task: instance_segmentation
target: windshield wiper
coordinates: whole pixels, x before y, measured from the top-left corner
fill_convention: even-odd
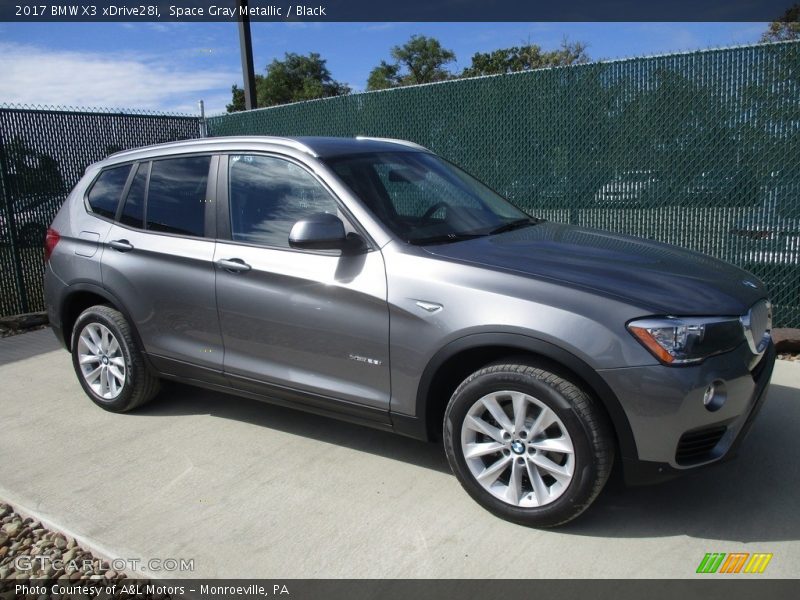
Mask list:
[[[422,245],[446,243],[450,243],[487,236],[487,233],[450,233],[441,235],[409,240],[409,243],[416,245]]]
[[[542,220],[529,217],[525,217],[508,222],[493,229],[488,232],[488,235],[493,235],[502,233],[538,224],[542,222]]]

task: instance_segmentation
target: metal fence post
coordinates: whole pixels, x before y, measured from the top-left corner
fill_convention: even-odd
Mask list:
[[[207,121],[205,116],[204,101],[200,99],[199,104],[200,117],[199,118],[199,124],[200,138],[206,138],[208,135],[207,125]]]

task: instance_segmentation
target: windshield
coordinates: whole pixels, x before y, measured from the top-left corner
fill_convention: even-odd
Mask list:
[[[333,157],[326,160],[327,164],[364,203],[374,215],[401,239],[413,244],[442,243],[497,233],[537,222],[486,186],[448,162],[432,154],[421,152],[382,152]]]

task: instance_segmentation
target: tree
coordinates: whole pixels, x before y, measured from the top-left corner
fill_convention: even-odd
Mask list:
[[[412,84],[420,84],[447,79],[450,74],[444,69],[444,65],[454,61],[457,56],[450,50],[443,48],[437,39],[424,36],[414,35],[405,45],[394,47],[391,52],[393,58],[406,68]]]
[[[491,52],[473,54],[471,66],[463,70],[462,77],[469,77],[500,74],[544,68],[586,63],[589,59],[585,44],[578,42],[571,44],[565,39],[557,50],[546,52],[539,45],[531,44],[495,50]]]
[[[777,20],[770,23],[767,30],[761,35],[761,42],[768,42],[794,40],[800,39],[800,4],[794,4]]]
[[[370,73],[367,83],[367,90],[379,90],[394,87],[400,85],[400,66],[396,64],[391,64],[381,60],[380,65],[374,68]]]
[[[231,89],[232,95],[232,102],[226,106],[227,113],[238,112],[246,110],[244,90],[237,85],[234,84]],[[263,78],[261,75],[255,75],[256,85],[258,84],[258,80]]]
[[[324,59],[318,54],[300,55],[293,53],[286,53],[283,60],[274,59],[266,68],[266,76],[256,75],[255,80],[258,107],[264,107],[348,94],[350,90],[349,86],[333,79]],[[235,84],[232,88],[232,102],[227,107],[228,112],[245,110],[244,91]]]
[[[394,65],[383,61],[373,69],[369,76],[367,90],[383,89],[405,85],[413,85],[445,80],[453,76],[444,66],[454,61],[456,57],[452,51],[443,47],[437,39],[419,35],[413,35],[404,45],[391,48],[391,54],[395,61]]]

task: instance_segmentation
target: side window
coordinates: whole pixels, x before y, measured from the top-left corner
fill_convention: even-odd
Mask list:
[[[118,167],[111,168],[102,172],[90,189],[88,196],[88,202],[93,213],[102,216],[113,219],[115,216],[124,187],[131,169],[131,164]]]
[[[124,203],[120,219],[120,223],[132,227],[143,228],[144,224],[144,203],[149,163],[140,163],[138,167]]]
[[[146,209],[147,222],[146,226],[147,230],[203,237],[204,233],[204,216],[210,156],[160,160],[152,162]]]
[[[308,171],[284,159],[261,156],[233,155],[229,157],[229,190],[231,231],[232,239],[276,247],[289,247],[288,238],[291,228],[297,220],[318,212],[339,213],[335,199]]]

